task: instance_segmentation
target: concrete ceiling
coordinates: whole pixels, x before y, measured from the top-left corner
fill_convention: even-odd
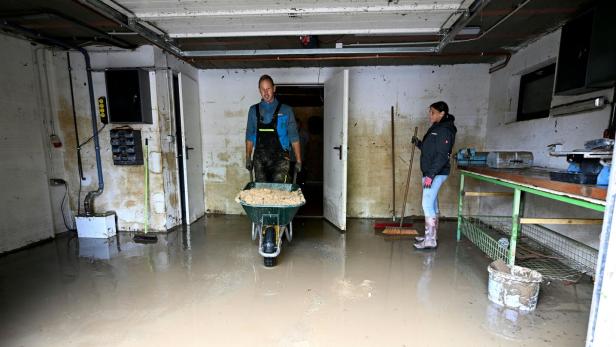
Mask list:
[[[530,41],[557,28],[595,2],[591,0],[452,0],[444,1],[422,0],[367,0],[363,1],[323,0],[198,1],[194,0],[3,0],[0,4],[0,25],[4,30],[26,36],[46,44],[44,36],[66,41],[73,45],[111,45],[129,48],[144,44],[155,44],[179,56],[200,68],[250,68],[304,66],[330,66],[497,63]],[[311,43],[303,43],[299,38],[306,35]]]
[[[268,0],[254,1],[228,1],[220,0],[206,1],[189,1],[163,0],[154,2],[146,0],[116,0],[116,3],[129,10],[142,20],[150,22],[163,30],[172,38],[217,37],[276,36],[359,34],[396,34],[439,33],[443,27],[448,27],[467,10],[472,0],[453,0],[436,2],[432,0],[412,0],[386,1],[382,0],[350,1],[335,0],[317,1]]]

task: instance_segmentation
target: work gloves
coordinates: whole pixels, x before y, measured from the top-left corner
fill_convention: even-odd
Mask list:
[[[295,171],[298,173],[300,173],[302,169],[302,163],[300,162],[296,162],[295,165]]]
[[[432,178],[428,177],[424,177],[423,180],[423,187],[427,189],[431,188],[431,187],[433,180]]]
[[[421,147],[421,142],[422,142],[418,137],[414,136],[413,136],[411,141],[413,145],[418,146],[416,147]]]
[[[246,163],[245,165],[247,166],[245,166],[248,171],[252,171],[253,167],[253,163],[251,159],[252,158],[248,158],[246,159]]]

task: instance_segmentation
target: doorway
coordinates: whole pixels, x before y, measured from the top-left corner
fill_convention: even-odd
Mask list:
[[[179,183],[179,192],[180,200],[182,225],[187,225],[186,210],[185,178],[184,165],[184,158],[183,154],[184,150],[183,145],[181,108],[180,105],[180,101],[179,78],[177,74],[173,74],[173,102],[175,121],[175,133],[177,156],[177,163]]]
[[[292,107],[296,118],[300,140],[300,145],[302,152],[302,172],[296,176],[306,200],[306,204],[298,211],[297,215],[305,217],[323,217],[323,138],[324,110],[324,85],[276,85],[276,95],[279,101]]]

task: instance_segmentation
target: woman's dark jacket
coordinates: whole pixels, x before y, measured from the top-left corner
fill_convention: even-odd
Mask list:
[[[439,122],[432,125],[424,136],[422,140],[417,143],[417,146],[421,151],[420,165],[423,176],[433,178],[437,175],[449,175],[450,171],[450,159],[455,140],[457,129],[454,124],[455,118],[453,115],[447,114]]]

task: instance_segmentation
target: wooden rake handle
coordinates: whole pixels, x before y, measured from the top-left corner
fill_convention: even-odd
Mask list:
[[[403,226],[404,216],[409,188],[412,169],[413,162],[414,158],[415,148],[415,144],[412,144],[412,149],[411,156],[409,164],[409,168],[407,176],[404,197],[400,215],[400,227],[402,227]],[[414,127],[414,135],[412,136],[417,137],[418,127]]]

